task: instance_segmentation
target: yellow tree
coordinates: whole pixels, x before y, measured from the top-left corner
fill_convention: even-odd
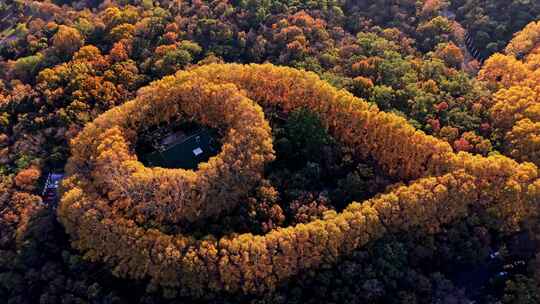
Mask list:
[[[540,122],[534,122],[527,118],[518,121],[506,135],[505,140],[505,149],[508,154],[509,155],[519,161],[528,161],[536,164],[540,164]]]

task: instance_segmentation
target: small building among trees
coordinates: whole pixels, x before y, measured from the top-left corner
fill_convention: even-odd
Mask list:
[[[217,142],[214,139],[211,130],[191,125],[191,126],[180,128],[173,128],[164,133],[162,129],[158,129],[145,136],[151,138],[150,144],[151,149],[141,153],[141,160],[145,165],[155,167],[192,169],[196,169],[199,163],[206,161],[212,156],[217,154],[218,150]]]

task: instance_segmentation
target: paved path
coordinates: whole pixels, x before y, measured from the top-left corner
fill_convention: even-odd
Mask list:
[[[467,29],[463,27],[465,33],[464,37],[464,41],[458,41],[458,47],[461,49],[464,56],[464,61],[461,68],[466,68],[471,62],[475,60],[483,64],[484,59],[480,53],[475,47],[472,39]],[[446,18],[450,20],[456,21],[456,14],[452,11],[446,8],[441,11],[441,15]]]

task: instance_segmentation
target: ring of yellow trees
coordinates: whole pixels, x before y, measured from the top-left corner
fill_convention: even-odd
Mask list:
[[[401,117],[384,112],[343,90],[338,90],[311,73],[289,68],[269,65],[212,64],[181,72],[153,83],[142,91],[135,100],[108,111],[91,124],[72,142],[72,156],[68,163],[63,195],[59,209],[59,218],[72,238],[73,246],[84,252],[87,259],[109,264],[117,276],[135,279],[149,278],[154,285],[196,295],[211,291],[259,293],[275,289],[280,283],[304,270],[335,262],[342,256],[390,232],[422,229],[434,233],[442,226],[468,214],[472,208],[483,208],[500,220],[504,229],[514,229],[523,219],[536,213],[540,195],[540,183],[536,166],[530,163],[520,164],[504,156],[482,157],[464,153],[455,154],[447,143],[416,130]],[[189,186],[213,190],[220,201],[197,198],[191,207],[201,208],[200,217],[217,214],[234,206],[239,195],[247,190],[237,183],[243,180],[251,181],[259,177],[262,165],[273,158],[268,125],[261,120],[262,113],[256,104],[266,108],[288,112],[298,108],[307,108],[317,113],[332,136],[361,156],[374,158],[386,173],[406,181],[405,185],[361,203],[353,202],[340,213],[327,212],[322,220],[274,230],[264,235],[240,234],[216,238],[212,236],[197,239],[190,235],[166,232],[160,224],[195,219],[198,214],[183,215],[177,201],[190,205],[181,195],[186,191],[177,181],[227,161],[222,153],[205,164],[196,172],[144,168],[129,151],[139,123],[163,121],[179,113],[224,130],[236,130],[224,142],[240,141],[245,159],[221,174],[226,177],[223,182],[212,186],[199,186],[195,182]],[[174,212],[168,214],[172,204]]]
[[[242,95],[233,84],[209,84],[202,80],[194,79],[177,85],[165,81],[149,90],[143,91],[138,98],[106,113],[85,128],[74,142],[70,171],[88,170],[92,179],[92,191],[106,196],[115,214],[119,213],[142,224],[159,227],[184,221],[191,222],[203,218],[217,215],[234,207],[242,196],[246,194],[262,176],[265,163],[273,159],[270,128],[259,105]],[[221,153],[200,166],[198,171],[180,169],[148,168],[139,163],[130,148],[136,140],[137,130],[144,125],[154,125],[179,117],[194,120],[221,130],[225,135]]]

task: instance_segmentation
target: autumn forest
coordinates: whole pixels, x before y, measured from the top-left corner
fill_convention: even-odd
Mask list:
[[[220,303],[283,304],[293,303],[398,304],[540,304],[540,2],[530,0],[5,0],[0,1],[0,304]]]

